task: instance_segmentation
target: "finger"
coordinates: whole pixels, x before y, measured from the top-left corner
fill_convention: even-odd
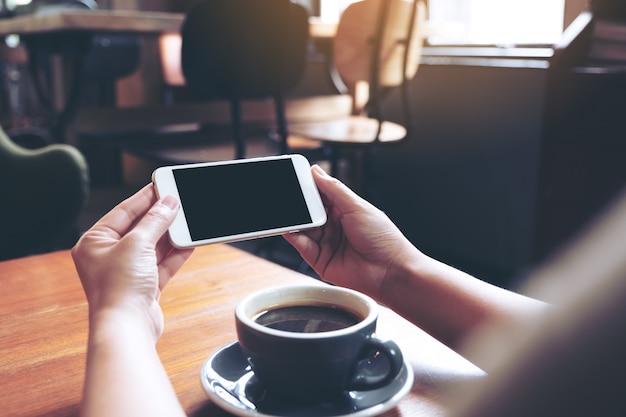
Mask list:
[[[116,206],[104,216],[91,228],[90,232],[101,232],[108,236],[118,238],[125,235],[132,227],[150,208],[156,200],[156,195],[152,185],[148,184],[139,191]]]
[[[316,261],[319,257],[320,251],[320,246],[317,240],[312,237],[308,232],[298,232],[294,233],[289,233],[282,236],[296,249],[296,250],[308,264],[314,267]]]
[[[157,265],[164,261],[164,260],[171,252],[176,250],[180,250],[180,248],[176,248],[171,242],[167,233],[166,233],[158,240],[156,247]]]
[[[156,249],[157,263],[158,265],[174,248],[166,232],[158,242],[155,249]]]
[[[327,246],[332,244],[342,234],[341,215],[336,208],[330,208],[327,212],[327,222],[322,226],[294,233],[289,233],[282,236],[308,261],[312,261],[318,257],[320,252]]]
[[[180,268],[193,253],[194,249],[190,248],[191,249],[174,249],[162,259],[158,266],[159,274],[159,287],[161,291],[173,276],[177,273]]]
[[[135,226],[132,233],[140,234],[145,242],[152,247],[156,248],[159,241],[166,232],[168,228],[172,223],[178,211],[179,204],[175,197],[171,196],[167,196],[162,199],[157,201],[145,214]]]
[[[366,204],[366,202],[348,187],[339,180],[329,175],[318,165],[314,165],[312,168],[313,177],[327,207],[333,207],[341,213],[345,213],[350,212],[358,208],[362,204]]]
[[[296,250],[302,254],[302,252],[306,252],[310,245],[317,245],[315,239],[307,232],[295,232],[293,233],[288,233],[283,235],[284,239],[293,246]]]

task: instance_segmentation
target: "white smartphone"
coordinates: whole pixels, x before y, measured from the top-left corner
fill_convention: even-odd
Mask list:
[[[172,195],[179,199],[181,207],[168,232],[173,245],[180,248],[192,247],[220,242],[229,242],[282,234],[320,226],[326,222],[326,212],[310,171],[310,164],[306,158],[300,155],[283,155],[269,157],[160,167],[153,172],[152,179],[158,196]]]

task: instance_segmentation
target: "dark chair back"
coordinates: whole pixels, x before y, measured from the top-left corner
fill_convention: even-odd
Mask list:
[[[182,67],[187,86],[199,98],[205,99],[214,98],[229,99],[232,105],[232,116],[238,150],[237,157],[243,157],[244,149],[241,127],[240,101],[249,99],[274,98],[276,105],[276,115],[284,151],[286,151],[286,126],[284,111],[284,95],[300,81],[304,72],[308,38],[308,16],[304,8],[287,0],[204,0],[189,8],[181,30],[182,40]]]

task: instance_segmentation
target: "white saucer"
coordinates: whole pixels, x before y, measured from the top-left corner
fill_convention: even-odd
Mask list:
[[[228,412],[244,417],[368,417],[380,414],[394,407],[411,389],[414,377],[412,367],[405,362],[398,376],[386,386],[378,389],[366,391],[351,391],[334,401],[320,404],[304,405],[291,403],[269,396],[250,368],[237,341],[219,350],[206,360],[201,370],[200,377],[203,388],[214,403]]]

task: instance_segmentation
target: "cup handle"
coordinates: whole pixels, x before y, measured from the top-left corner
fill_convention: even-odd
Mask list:
[[[403,356],[400,349],[396,343],[390,340],[384,341],[375,337],[370,337],[363,348],[354,369],[353,374],[349,381],[347,390],[370,390],[380,388],[388,384],[394,378],[398,375],[404,365]],[[386,366],[380,366],[380,355],[386,357]]]

